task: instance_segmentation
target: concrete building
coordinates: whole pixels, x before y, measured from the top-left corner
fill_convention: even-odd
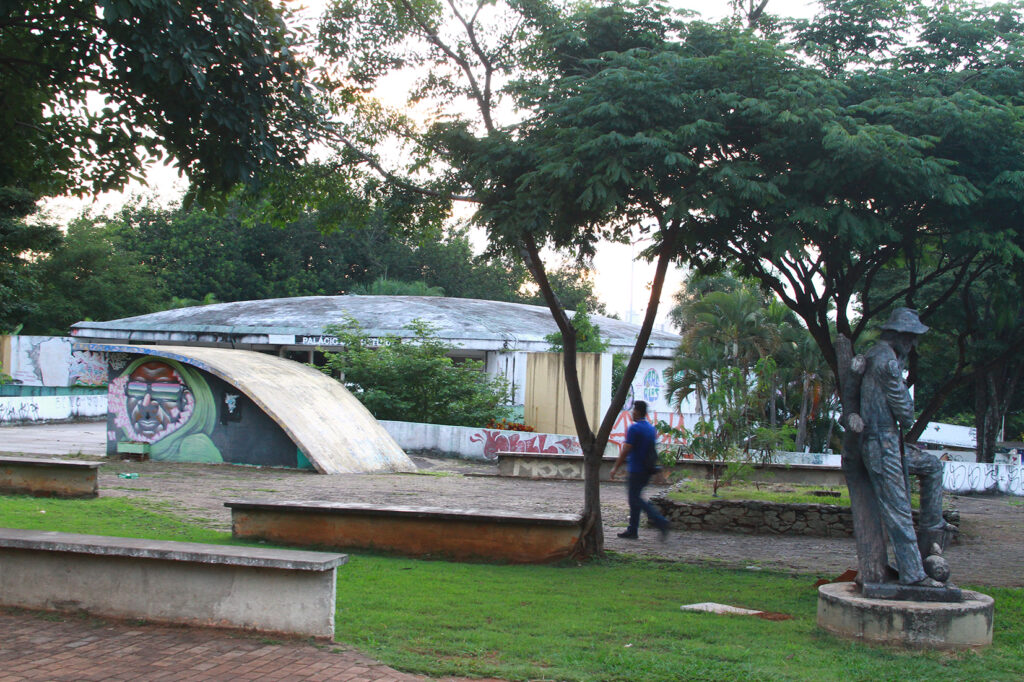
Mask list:
[[[405,296],[314,296],[225,303],[179,309],[105,322],[85,321],[73,325],[72,336],[85,343],[222,347],[267,352],[305,362],[317,361],[320,350],[339,344],[338,338],[325,333],[326,326],[354,318],[371,338],[412,336],[406,325],[418,318],[435,326],[439,337],[456,347],[452,358],[481,360],[489,374],[503,374],[513,386],[513,404],[523,405],[527,353],[547,351],[550,346],[544,337],[558,330],[547,308],[522,304],[457,298]],[[678,335],[657,330],[652,334],[634,385],[634,397],[647,400],[655,411],[668,412],[671,408],[665,400],[662,375],[680,341]],[[607,317],[592,316],[610,345],[609,352],[631,352],[640,326]]]

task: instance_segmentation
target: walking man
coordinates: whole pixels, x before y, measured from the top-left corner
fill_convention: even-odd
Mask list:
[[[628,477],[627,481],[628,499],[630,512],[627,530],[618,534],[619,538],[634,539],[638,538],[638,528],[641,510],[645,512],[652,524],[660,530],[660,538],[663,542],[668,535],[669,522],[647,501],[643,499],[642,493],[655,469],[657,462],[655,448],[657,436],[656,429],[646,420],[647,412],[647,403],[639,400],[634,402],[631,415],[634,422],[627,430],[626,441],[610,473],[611,479],[615,479],[621,466],[626,462]]]

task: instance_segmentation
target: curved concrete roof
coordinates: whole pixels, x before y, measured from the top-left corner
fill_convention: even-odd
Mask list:
[[[341,322],[348,316],[355,318],[369,336],[410,335],[404,326],[417,317],[437,327],[439,336],[458,346],[476,350],[511,350],[542,351],[548,348],[545,336],[558,330],[547,307],[475,299],[411,296],[316,296],[233,302],[177,309],[105,322],[79,322],[73,325],[72,334],[82,339],[154,343],[215,343],[219,344],[328,345],[318,341],[326,325]],[[609,340],[613,351],[632,350],[640,326],[601,316],[592,316],[603,336]],[[648,346],[648,355],[669,357],[678,345],[680,338],[668,332],[654,331]]]
[[[166,346],[133,346],[91,343],[81,345],[91,351],[128,353],[171,358],[210,373],[238,388],[280,426],[318,471],[323,474],[398,471],[416,471],[416,466],[372,415],[341,383],[306,365],[258,352],[221,348]]]

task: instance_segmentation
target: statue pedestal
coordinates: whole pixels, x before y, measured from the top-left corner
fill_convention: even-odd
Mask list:
[[[820,627],[838,636],[872,643],[896,645],[918,648],[959,649],[988,646],[992,643],[994,601],[990,596],[962,589],[962,602],[948,602],[901,601],[863,597],[857,585],[852,582],[823,584],[819,589],[817,622]]]

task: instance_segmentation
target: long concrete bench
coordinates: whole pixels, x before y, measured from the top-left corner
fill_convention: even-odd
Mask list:
[[[348,561],[342,554],[135,539],[0,528],[0,605],[56,611],[85,611],[96,615],[327,638],[333,638],[336,591],[336,567]]]
[[[537,479],[583,480],[583,454],[550,453],[498,452],[498,474],[504,476]],[[840,468],[833,465],[781,464],[753,465],[746,477],[752,480],[827,486],[845,486],[845,479]],[[729,463],[694,460],[679,460],[673,469],[689,476],[712,477],[713,468],[728,469]],[[601,461],[600,480],[609,482],[611,468],[616,458],[606,456]]]
[[[498,475],[503,476],[538,479],[583,480],[583,453],[540,453],[518,452],[496,452],[498,463]],[[617,458],[605,456],[601,461],[600,480],[609,482],[611,468]]]
[[[413,556],[428,556],[461,560],[493,560],[520,563],[538,563],[554,561],[569,556],[574,550],[581,530],[582,518],[580,514],[519,514],[424,507],[376,505],[311,501],[299,502],[232,501],[224,504],[231,509],[233,536],[242,539],[260,539],[282,544],[315,547],[373,549]]]
[[[0,492],[32,495],[42,497],[84,498],[98,496],[97,474],[101,463],[24,457],[4,456],[0,458]]]

